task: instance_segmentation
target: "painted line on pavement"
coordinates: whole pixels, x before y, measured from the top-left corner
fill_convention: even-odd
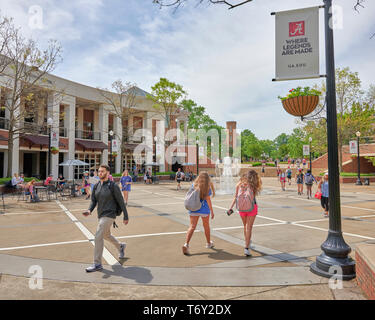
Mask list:
[[[312,226],[308,226],[296,223],[290,223],[293,225],[302,227],[312,229],[318,230],[326,232],[330,231],[327,229]],[[343,232],[344,235],[352,236],[353,237],[357,237],[369,240],[375,240],[375,238],[364,236],[356,234],[349,233]]]
[[[46,243],[38,244],[23,246],[12,247],[0,248],[0,251],[8,251],[13,250],[26,249],[40,247],[73,244],[89,242],[94,243],[94,237],[93,234],[91,239],[81,240],[66,241],[62,242]],[[141,234],[125,236],[119,236],[115,238],[119,239],[126,239],[157,236],[169,235],[186,234],[186,229],[185,231],[173,232],[156,233],[146,234]],[[233,227],[226,227],[212,228],[213,231],[223,230],[238,229],[243,229],[243,226],[237,226]],[[256,224],[252,227],[270,226],[283,224],[285,223],[271,223],[269,224]],[[196,229],[195,232],[203,232],[202,230]]]
[[[78,220],[64,205],[63,206],[59,200],[55,200],[56,202],[65,213],[76,225],[82,232],[90,242],[94,247],[95,245],[94,240],[91,240],[95,238],[95,236]],[[103,257],[108,264],[110,265],[114,265],[119,264],[119,263],[108,250],[104,247],[103,253]]]

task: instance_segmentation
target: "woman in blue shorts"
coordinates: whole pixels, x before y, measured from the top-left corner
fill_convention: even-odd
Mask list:
[[[125,170],[123,173],[121,178],[120,181],[122,187],[121,189],[123,193],[124,201],[125,199],[126,205],[128,202],[128,192],[132,191],[131,190],[131,187],[132,179],[130,175],[129,177],[128,170]]]
[[[211,201],[211,195],[214,196],[215,192],[213,184],[207,172],[201,172],[194,182],[192,186],[195,189],[200,189],[201,208],[196,211],[189,211],[190,219],[190,226],[187,232],[186,242],[182,248],[183,254],[188,255],[189,253],[189,243],[192,237],[200,216],[202,219],[204,229],[207,242],[206,248],[213,248],[214,246],[213,242],[210,239],[210,230],[209,219],[211,213],[211,219],[214,219],[214,214]]]

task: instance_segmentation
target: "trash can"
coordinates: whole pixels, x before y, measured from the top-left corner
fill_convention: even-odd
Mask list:
[[[364,185],[370,185],[370,179],[368,178],[364,178]]]

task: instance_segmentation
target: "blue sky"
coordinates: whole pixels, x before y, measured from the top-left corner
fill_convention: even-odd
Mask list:
[[[64,48],[64,60],[55,71],[56,75],[94,87],[109,87],[112,82],[118,79],[133,82],[146,91],[162,76],[181,84],[193,100],[206,107],[208,113],[221,125],[225,125],[225,121],[236,120],[239,128],[252,130],[260,139],[273,139],[282,132],[290,133],[296,125],[295,119],[284,111],[277,96],[284,95],[291,87],[312,85],[323,80],[309,80],[278,82],[270,81],[274,76],[274,19],[270,12],[320,5],[322,1],[310,0],[258,0],[233,10],[227,10],[225,6],[203,5],[196,7],[196,0],[174,12],[167,8],[160,9],[149,0],[1,0],[1,14],[14,17],[16,25],[20,26],[25,36],[31,36],[43,45],[51,38],[59,40]],[[354,0],[334,0],[343,9],[343,28],[335,31],[335,50],[336,68],[349,66],[352,71],[358,71],[365,89],[375,81],[373,76],[375,68],[375,37],[370,41],[370,37],[375,31],[375,1],[366,0],[359,14],[353,10]],[[29,22],[34,13],[29,13],[31,6],[39,6],[42,11],[42,30],[30,27]],[[324,74],[324,39],[321,10],[321,73]]]

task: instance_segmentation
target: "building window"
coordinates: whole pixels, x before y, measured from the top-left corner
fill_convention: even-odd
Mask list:
[[[91,171],[98,170],[101,163],[101,154],[97,153],[76,153],[74,158],[85,162],[89,164],[89,166],[76,166],[74,170],[74,178],[77,179],[81,179],[84,171]]]

